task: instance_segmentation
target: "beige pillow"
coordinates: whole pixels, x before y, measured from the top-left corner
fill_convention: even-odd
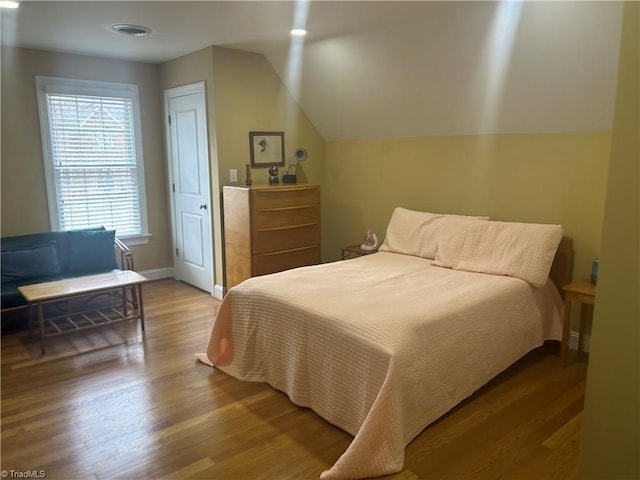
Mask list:
[[[478,222],[485,221],[486,217],[477,217],[447,214],[440,214],[410,210],[398,206],[394,211],[388,225],[385,239],[379,250],[416,256],[430,259],[434,259],[439,241],[447,236],[459,234],[468,226]]]
[[[478,222],[465,228],[460,234],[444,238],[440,241],[433,264],[455,269],[516,277],[524,280],[536,287],[541,287],[546,284],[551,266],[558,246],[563,236],[563,227],[558,225],[490,221],[492,222]]]

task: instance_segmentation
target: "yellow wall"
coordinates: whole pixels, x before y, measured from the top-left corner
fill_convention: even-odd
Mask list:
[[[563,224],[566,234],[574,238],[575,253],[574,277],[589,277],[592,259],[599,254],[610,143],[610,133],[606,132],[582,133],[476,136],[451,136],[329,142],[326,147],[327,152],[324,191],[326,214],[331,220],[326,226],[325,258],[338,258],[341,246],[360,242],[369,227],[382,239],[394,206],[441,213],[487,215],[496,220]]]
[[[640,120],[640,49],[640,2],[625,2],[617,94],[602,243],[602,251],[588,372],[579,468],[579,479],[640,479],[640,229]]]
[[[219,168],[221,185],[229,182],[229,169],[237,168],[241,183],[245,178],[245,165],[250,162],[249,131],[283,131],[285,140],[285,156],[289,156],[298,147],[305,147],[309,153],[309,159],[299,168],[300,182],[322,183],[324,168],[324,142],[320,135],[289,93],[271,66],[263,55],[218,47],[213,47],[215,114],[217,124]],[[268,183],[267,168],[255,168],[251,174],[256,183]]]
[[[161,83],[163,89],[201,81],[206,81],[210,156],[213,205],[215,283],[221,286],[224,271],[221,224],[221,209],[220,196],[221,186],[229,183],[229,169],[237,169],[240,183],[245,181],[245,165],[250,162],[249,131],[284,131],[286,157],[298,147],[305,147],[309,153],[309,158],[298,171],[300,182],[322,183],[324,167],[324,142],[315,128],[290,95],[271,66],[263,55],[218,47],[209,47],[192,54],[164,63],[161,67]],[[267,168],[253,169],[252,178],[255,183],[268,183]]]
[[[50,230],[35,82],[35,75],[57,76],[81,79],[118,82],[135,84],[139,86],[149,231],[152,236],[147,245],[133,246],[136,268],[141,270],[171,266],[170,224],[166,204],[166,174],[162,143],[158,141],[162,135],[160,92],[157,66],[143,63],[109,60],[92,57],[54,53],[37,50],[2,47],[1,84],[2,106],[1,121],[2,129],[1,156],[2,166],[1,189],[1,232],[4,237]]]
[[[575,277],[588,277],[592,258],[599,256],[610,140],[609,132],[480,136],[453,136],[343,141],[325,143],[262,55],[217,47],[209,47],[159,66],[21,49],[3,49],[2,90],[2,235],[20,234],[49,229],[40,138],[33,75],[40,74],[139,83],[143,114],[143,134],[151,242],[148,246],[133,247],[139,269],[171,267],[171,242],[161,93],[164,89],[204,80],[207,92],[212,191],[215,276],[217,285],[222,283],[223,262],[219,188],[228,181],[230,168],[237,169],[242,183],[249,158],[249,131],[284,131],[286,155],[301,145],[308,149],[310,157],[300,170],[300,179],[323,185],[323,260],[338,259],[341,246],[359,242],[370,227],[382,238],[389,218],[395,205],[428,211],[486,215],[498,220],[561,223],[576,242]],[[253,169],[255,182],[266,183],[266,169]]]

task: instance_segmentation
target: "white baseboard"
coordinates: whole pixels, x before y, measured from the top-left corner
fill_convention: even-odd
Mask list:
[[[571,331],[570,334],[568,347],[572,350],[576,350],[577,352],[578,347],[578,343],[579,333],[576,331]],[[588,353],[590,349],[590,335],[583,334],[583,352]]]
[[[166,268],[161,268],[141,271],[137,272],[145,277],[150,280],[158,280],[166,278],[173,278],[173,268],[168,267]]]
[[[173,268],[167,267],[168,268],[163,268],[140,271],[138,272],[145,277],[150,280],[158,280],[168,278],[175,278]],[[224,287],[215,283],[212,294],[216,299],[222,300],[224,296]]]
[[[224,287],[220,285],[216,284],[214,286],[214,290],[212,294],[214,297],[220,300],[222,300],[224,296]]]

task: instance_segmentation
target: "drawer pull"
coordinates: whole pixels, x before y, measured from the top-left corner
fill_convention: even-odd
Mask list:
[[[270,256],[283,255],[288,253],[297,252],[301,251],[314,249],[319,247],[319,245],[312,245],[308,246],[302,247],[297,248],[282,250],[274,252],[263,253],[255,255],[258,257],[263,257]]]
[[[291,225],[279,227],[273,227],[261,229],[257,229],[257,232],[270,232],[287,230],[307,227],[317,225],[317,223],[313,222],[315,223],[307,223],[303,224]]]
[[[308,187],[283,188],[273,189],[265,189],[255,190],[257,193],[262,194],[277,194],[283,192],[297,192],[311,190],[318,188],[314,186],[310,186]]]
[[[256,209],[253,211],[262,212],[270,212],[287,211],[303,209],[310,208],[314,208],[320,206],[317,204],[311,204],[309,205],[302,205],[282,207],[272,208],[264,208]]]

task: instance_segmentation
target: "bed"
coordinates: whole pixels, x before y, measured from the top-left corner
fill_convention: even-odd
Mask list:
[[[405,446],[426,427],[531,350],[550,339],[559,340],[562,334],[562,300],[550,274],[561,284],[566,281],[571,248],[559,225],[528,224],[491,221],[483,218],[436,214],[395,208],[380,252],[354,259],[300,268],[247,280],[228,291],[217,314],[205,354],[200,355],[200,360],[244,381],[265,382],[288,395],[293,403],[313,409],[318,415],[354,436],[353,441],[330,469],[322,473],[321,479],[374,477],[399,471],[403,468]]]

